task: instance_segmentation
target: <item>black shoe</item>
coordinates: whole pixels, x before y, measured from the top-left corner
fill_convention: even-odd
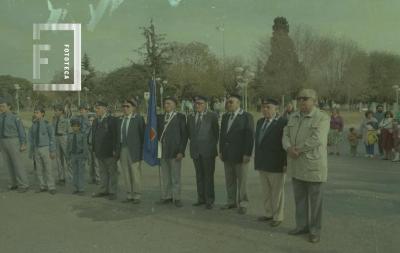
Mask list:
[[[213,204],[212,203],[208,203],[208,205],[207,203],[205,208],[209,210],[212,209],[213,209]]]
[[[314,243],[318,243],[320,241],[320,237],[319,235],[311,234],[309,236],[309,242]]]
[[[76,195],[80,192],[77,190],[76,190],[71,193],[75,195]]]
[[[11,191],[17,190],[18,188],[18,186],[10,186],[7,188]]]
[[[117,195],[115,194],[109,194],[108,199],[111,200],[116,200],[117,199]]]
[[[141,202],[141,200],[139,199],[133,199],[132,204],[140,204]]]
[[[92,196],[94,198],[104,197],[109,195],[109,193],[103,192],[99,192],[97,193],[93,193]]]
[[[257,221],[262,222],[267,222],[273,219],[272,217],[262,216],[260,217],[259,218],[258,216]]]
[[[85,194],[85,192],[83,191],[79,191],[77,194],[77,195],[82,196],[86,195]]]
[[[223,206],[219,209],[224,210],[233,209],[237,207],[235,204],[227,204]]]
[[[56,194],[56,190],[54,189],[50,190],[49,189],[49,193],[52,195]]]
[[[175,206],[179,208],[183,207],[183,205],[181,201],[179,200],[175,200],[174,203]]]
[[[205,204],[205,202],[199,201],[191,205],[194,206],[200,206]]]
[[[289,235],[298,235],[305,234],[309,233],[308,229],[296,229],[298,228],[295,229],[288,232]]]
[[[238,213],[242,215],[246,214],[247,210],[247,208],[245,207],[239,207],[238,212]]]
[[[281,221],[272,221],[270,224],[271,227],[277,227],[283,222]]]
[[[18,189],[18,193],[26,193],[29,189],[29,187],[23,187],[25,188],[20,188]]]
[[[161,199],[161,200],[156,203],[162,205],[173,203],[172,202],[174,201],[171,199]]]

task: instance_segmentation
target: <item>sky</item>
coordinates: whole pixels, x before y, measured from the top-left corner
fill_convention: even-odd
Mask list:
[[[250,61],[255,54],[255,46],[260,38],[271,35],[273,19],[279,15],[287,18],[290,26],[307,25],[320,34],[347,38],[354,41],[362,48],[368,51],[381,50],[400,54],[400,34],[397,30],[400,19],[400,1],[396,0],[231,0],[0,0],[0,75],[10,75],[32,79],[32,27],[34,23],[61,22],[82,24],[82,52],[87,52],[95,68],[101,71],[109,71],[129,64],[131,60],[138,60],[135,51],[145,41],[140,32],[140,27],[148,25],[151,18],[153,18],[157,31],[166,34],[168,41],[190,42],[197,41],[208,44],[213,52],[221,57],[222,51],[222,32],[215,27],[224,24],[224,44],[226,56],[239,56]],[[52,43],[60,42],[65,36],[59,36],[55,33],[51,33],[47,36]],[[49,78],[55,71],[50,67],[43,69],[45,78]]]

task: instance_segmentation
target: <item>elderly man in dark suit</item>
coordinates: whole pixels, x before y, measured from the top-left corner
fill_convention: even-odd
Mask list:
[[[241,96],[234,94],[228,98],[226,107],[228,112],[223,115],[221,125],[219,149],[219,156],[224,163],[227,194],[228,203],[221,209],[230,209],[238,207],[238,212],[241,214],[245,214],[247,210],[248,201],[246,188],[247,176],[250,158],[252,154],[254,139],[254,124],[252,115],[240,108]]]
[[[165,113],[158,116],[158,120],[159,146],[159,154],[161,165],[161,199],[160,204],[167,204],[173,202],[176,207],[182,207],[181,196],[181,164],[184,156],[188,138],[187,134],[186,121],[185,115],[176,111],[177,100],[173,97],[166,97],[164,100],[164,107]]]
[[[286,119],[277,115],[277,111],[278,101],[268,98],[262,100],[262,105],[261,110],[263,117],[257,121],[255,139],[255,158],[254,163],[255,169],[259,172],[264,199],[265,216],[259,217],[259,221],[271,221],[270,225],[273,227],[279,226],[283,220],[284,200],[284,187],[285,177],[286,153],[282,145],[283,130],[286,125],[287,121]]]
[[[122,202],[127,203],[131,202],[134,204],[139,204],[141,196],[141,163],[143,155],[143,147],[145,123],[143,117],[136,111],[137,107],[137,101],[134,99],[129,99],[124,101],[122,105],[123,109],[123,116],[118,120],[117,129],[117,156],[120,162],[121,170],[124,180],[125,190],[128,197]]]
[[[214,187],[215,158],[217,155],[217,144],[219,136],[219,130],[218,115],[215,113],[207,110],[207,98],[203,96],[197,96],[195,99],[195,112],[188,116],[188,130],[190,142],[190,154],[195,166],[198,199],[194,206],[206,205],[206,209],[212,209],[215,198]]]
[[[117,199],[118,175],[118,171],[116,158],[117,128],[115,118],[107,113],[107,103],[100,101],[96,103],[95,109],[97,117],[93,123],[92,130],[92,144],[94,152],[98,162],[100,175],[100,188],[99,192],[93,194],[93,197],[107,197],[111,200]]]

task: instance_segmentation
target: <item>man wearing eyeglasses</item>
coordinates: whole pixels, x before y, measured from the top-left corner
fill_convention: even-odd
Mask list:
[[[241,96],[236,94],[231,94],[226,103],[227,112],[222,117],[220,134],[219,151],[220,159],[224,162],[225,176],[227,195],[227,204],[220,208],[223,209],[229,209],[238,208],[238,212],[244,215],[247,211],[248,202],[247,191],[247,176],[250,158],[252,154],[254,139],[254,124],[252,115],[240,108],[241,100]]]
[[[205,205],[206,209],[212,209],[215,200],[214,185],[215,159],[217,155],[217,146],[219,135],[219,130],[218,115],[215,113],[207,110],[207,98],[203,96],[197,96],[195,99],[195,112],[189,115],[188,120],[188,128],[190,143],[190,154],[195,166],[197,190],[198,197],[197,202],[192,205],[197,206]]]
[[[316,108],[317,98],[316,92],[311,89],[303,89],[299,94],[297,98],[299,111],[292,114],[284,131],[282,143],[284,148],[287,152],[287,168],[290,172],[291,170],[296,209],[296,228],[288,233],[292,235],[309,234],[309,241],[313,243],[319,242],[320,238],[322,215],[323,183],[327,181],[327,142],[330,123],[330,119],[327,114]]]
[[[122,175],[124,180],[125,190],[127,195],[125,200],[122,202],[127,203],[139,204],[141,197],[141,162],[143,155],[143,148],[145,124],[143,117],[137,112],[138,102],[134,99],[128,99],[123,102],[123,116],[118,120],[117,129],[117,147],[116,152],[120,162]]]

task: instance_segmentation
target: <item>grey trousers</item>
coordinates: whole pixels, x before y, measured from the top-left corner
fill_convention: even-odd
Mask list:
[[[34,151],[34,158],[37,166],[36,170],[36,174],[39,182],[40,188],[43,189],[54,190],[55,188],[54,172],[52,164],[50,157],[49,146],[44,146],[46,147],[36,147]]]
[[[1,167],[6,168],[9,172],[11,180],[11,186],[16,186],[20,188],[25,188],[29,187],[29,184],[26,171],[22,164],[20,148],[20,144],[18,138],[2,138],[0,141],[0,152],[3,157],[3,163]]]
[[[161,199],[165,200],[166,199],[181,200],[181,161],[174,159],[161,159]]]
[[[247,175],[248,171],[249,163],[236,163],[224,162],[225,176],[227,195],[227,204],[231,205],[235,204],[240,207],[248,207],[247,186]]]
[[[210,204],[213,204],[215,199],[214,184],[215,161],[215,157],[200,157],[193,160],[195,168],[196,176],[197,190],[198,198],[198,202]]]
[[[86,160],[87,159],[83,158],[79,155],[71,155],[71,161],[72,173],[73,184],[75,188],[75,190],[82,192],[85,190],[85,175],[86,167],[85,169]]]
[[[67,136],[66,135],[62,136],[56,136],[56,156],[57,166],[58,176],[58,180],[66,180],[66,179],[70,180],[72,177],[72,173],[71,169],[66,161],[67,138]]]
[[[321,230],[322,216],[323,184],[320,182],[308,182],[300,180],[293,178],[292,181],[294,193],[295,202],[296,210],[296,228],[300,230],[309,230],[310,234],[319,235]]]
[[[102,193],[117,194],[118,184],[118,168],[117,163],[115,159],[111,157],[107,158],[97,158],[98,163],[99,167],[100,177],[100,192]]]
[[[100,176],[98,163],[94,153],[91,149],[90,147],[89,150],[89,154],[87,162],[88,164],[89,175],[91,182],[95,183],[100,182]]]
[[[120,158],[121,171],[123,176],[125,189],[127,195],[127,199],[140,199],[142,190],[141,179],[141,162],[132,162],[131,156],[127,147],[122,147],[121,151]]]

